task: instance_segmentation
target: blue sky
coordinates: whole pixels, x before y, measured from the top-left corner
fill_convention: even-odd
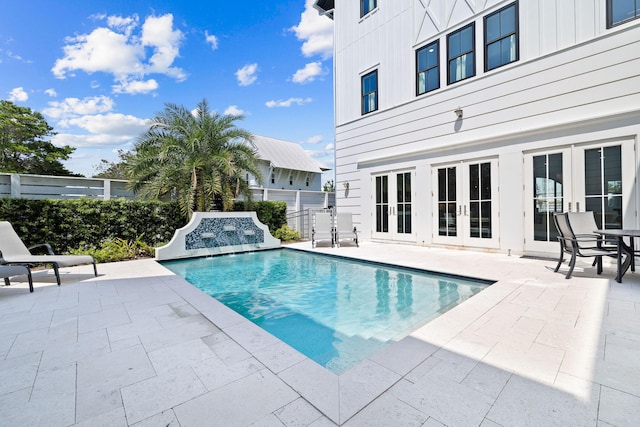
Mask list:
[[[244,1],[90,0],[27,0],[27,2],[4,2],[0,16],[0,97],[42,113],[57,134],[52,140],[53,144],[77,147],[66,167],[73,171],[91,177],[100,159],[117,160],[117,149],[129,149],[146,127],[147,120],[163,109],[166,102],[192,109],[205,97],[213,110],[225,114],[243,114],[245,118],[236,122],[237,126],[257,134],[299,143],[319,162],[333,169],[333,94],[332,71],[333,22],[312,9],[313,0]],[[323,182],[334,177],[332,171],[323,176]]]

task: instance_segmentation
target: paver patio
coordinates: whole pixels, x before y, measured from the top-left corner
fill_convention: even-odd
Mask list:
[[[314,251],[497,280],[494,285],[340,376],[336,376],[201,292],[151,259],[98,265],[99,277],[94,278],[90,266],[62,269],[63,283],[59,288],[51,274],[34,272],[35,293],[29,294],[26,283],[12,280],[13,286],[0,288],[0,426],[334,426],[638,426],[640,422],[640,273],[628,273],[622,285],[614,282],[615,266],[607,266],[599,278],[587,259],[577,265],[572,280],[553,272],[555,261],[533,260],[500,254],[364,242],[360,247],[318,248]],[[291,245],[310,251],[310,242]]]

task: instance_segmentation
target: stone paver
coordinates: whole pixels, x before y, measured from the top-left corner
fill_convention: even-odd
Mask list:
[[[363,242],[360,248],[318,248],[314,251],[497,280],[494,285],[341,375],[331,373],[203,293],[152,260],[146,260],[98,265],[100,276],[94,279],[89,266],[63,269],[63,285],[58,288],[47,274],[35,274],[35,293],[29,294],[26,284],[14,279],[10,288],[0,289],[0,424],[4,426],[46,425],[57,426],[176,426],[197,425],[254,426],[479,426],[483,427],[556,425],[605,426],[638,425],[640,402],[640,274],[628,273],[623,284],[614,282],[614,266],[605,266],[604,274],[598,278],[588,262],[580,262],[571,281],[554,272],[555,261],[530,260],[498,254]],[[309,251],[309,242],[292,246]]]

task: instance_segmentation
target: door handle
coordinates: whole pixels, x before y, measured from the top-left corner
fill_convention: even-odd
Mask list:
[[[571,212],[571,202],[568,202],[568,212]]]
[[[464,216],[467,216],[467,205],[464,205]]]

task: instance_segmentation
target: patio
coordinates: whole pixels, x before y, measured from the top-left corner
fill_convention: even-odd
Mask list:
[[[317,247],[315,251],[496,280],[492,286],[339,377],[332,374],[176,276],[151,259],[98,265],[99,277],[94,279],[91,266],[61,269],[63,286],[57,288],[53,275],[34,271],[35,292],[30,295],[26,282],[12,281],[12,287],[0,289],[0,419],[3,426],[49,425],[54,426],[337,426],[614,426],[637,425],[640,414],[640,273],[628,273],[621,285],[615,282],[615,266],[607,265],[599,278],[588,260],[579,260],[571,280],[552,270],[557,262],[478,252],[363,242],[360,247]],[[311,251],[310,241],[290,246]]]

